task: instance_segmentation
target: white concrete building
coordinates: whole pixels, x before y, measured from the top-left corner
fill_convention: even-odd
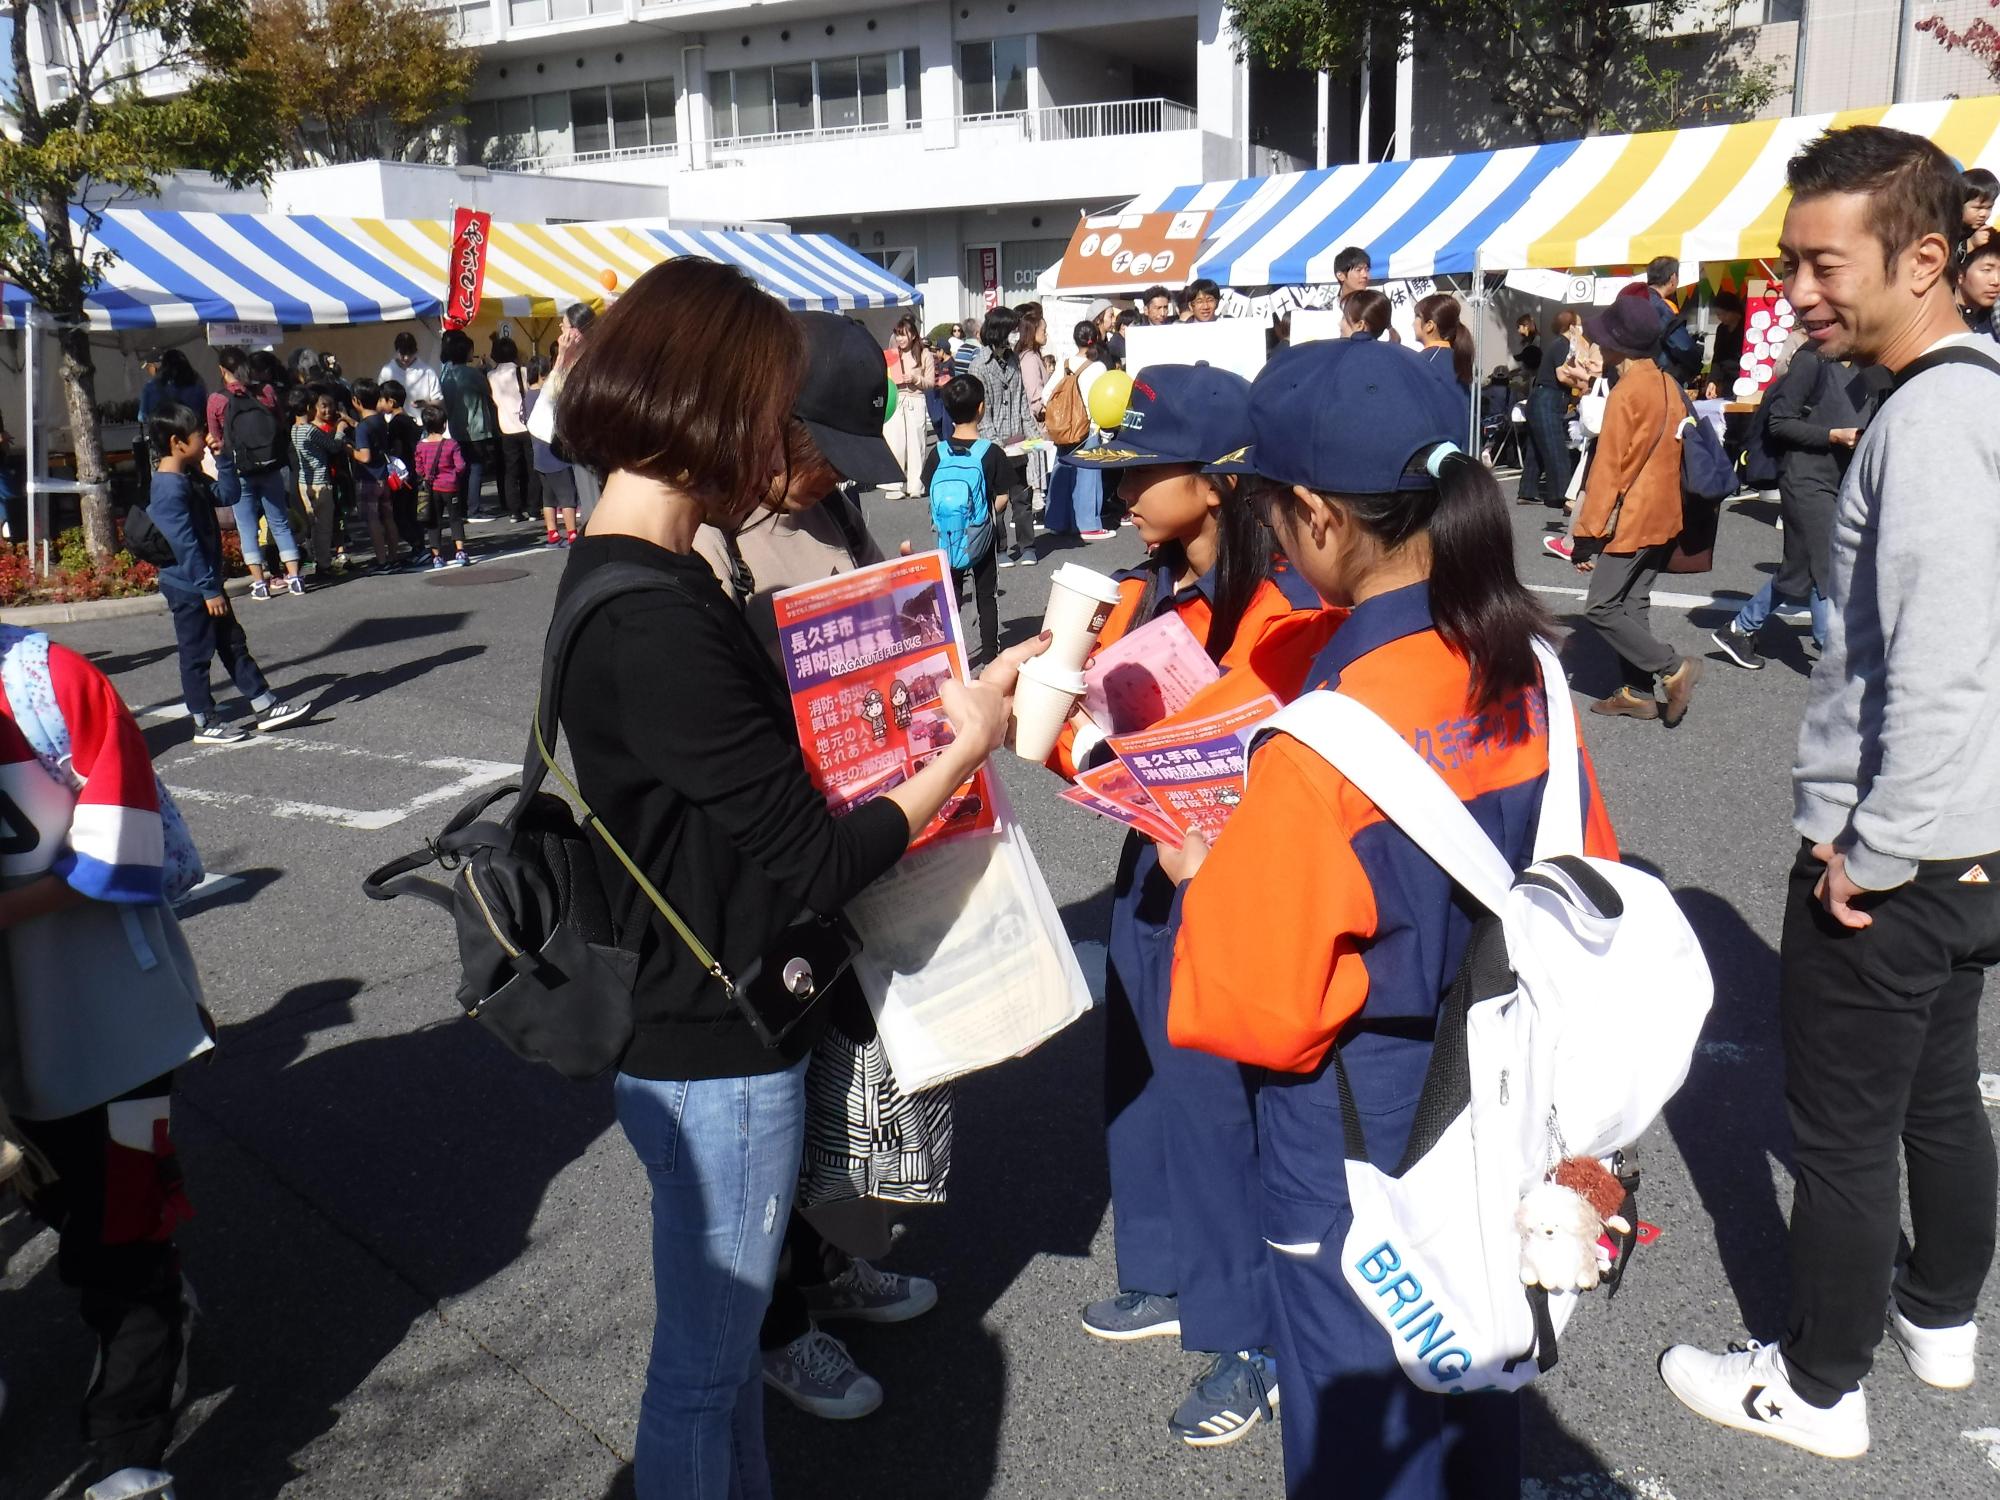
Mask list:
[[[648,214],[709,223],[772,222],[833,233],[920,288],[930,323],[974,313],[990,299],[1021,301],[1064,245],[1078,214],[1173,185],[1343,161],[1512,143],[1483,100],[1449,88],[1430,70],[1385,61],[1368,79],[1332,79],[1324,143],[1313,76],[1254,68],[1238,60],[1222,0],[448,0],[482,63],[453,167],[399,176],[395,193],[357,177],[354,212],[442,216],[450,202],[474,203],[503,217],[574,218]],[[1819,111],[1992,90],[1977,60],[1947,53],[1914,27],[1935,12],[1957,25],[1985,11],[1985,0],[1721,0],[1713,9],[1687,13],[1664,49],[1678,57],[1721,47],[1777,65],[1779,88],[1765,114]],[[62,39],[41,33],[28,38],[38,60]],[[282,174],[270,206],[290,207]],[[520,172],[547,182],[545,193],[521,185]]]

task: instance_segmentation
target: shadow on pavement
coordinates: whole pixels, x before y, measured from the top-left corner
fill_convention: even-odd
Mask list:
[[[1782,1050],[1777,1019],[1778,955],[1727,899],[1706,890],[1681,888],[1675,896],[1696,931],[1716,981],[1715,1000],[1685,1084],[1665,1109],[1666,1122],[1714,1229],[1721,1265],[1746,1327],[1754,1334],[1768,1331],[1785,1306],[1787,1215],[1770,1171],[1773,1157],[1789,1167],[1790,1135],[1783,1108]]]
[[[774,1396],[767,1404],[767,1439],[776,1494],[804,1496],[874,1493],[973,1500],[989,1493],[995,1481],[1006,1396],[1006,1358],[992,1312],[1029,1265],[1041,1256],[1087,1257],[1108,1205],[1102,1110],[1102,1017],[1095,1010],[1029,1056],[962,1079],[957,1085],[950,1201],[935,1208],[912,1208],[903,1218],[909,1230],[890,1261],[894,1269],[934,1277],[941,1289],[937,1308],[918,1322],[884,1326],[842,1322],[832,1329],[886,1390],[882,1409],[863,1421],[843,1423],[816,1420]],[[1073,938],[1102,940],[1108,924],[1109,894],[1063,907],[1062,917]],[[1076,1307],[1036,1306],[1031,1315],[1074,1327]]]
[[[276,1181],[253,1184],[260,1195],[285,1197],[284,1222],[312,1225],[312,1233],[289,1238],[245,1222],[244,1203],[209,1205],[199,1157],[190,1162],[190,1193],[203,1217],[187,1232],[188,1269],[205,1307],[190,1362],[194,1398],[227,1386],[229,1397],[184,1437],[169,1462],[187,1495],[265,1500],[300,1473],[295,1456],[335,1425],[343,1403],[438,1305],[478,1287],[521,1257],[547,1186],[612,1123],[608,1085],[580,1087],[547,1070],[526,1067],[458,1019],[314,1050],[315,1035],[350,1025],[357,1007],[388,1000],[346,977],[296,987],[260,1016],[223,1030],[215,1062],[186,1069],[180,1081],[181,1106],[212,1129],[223,1130]],[[365,1290],[352,1282],[356,1262],[373,1261]],[[407,1294],[383,1296],[384,1272]],[[420,1425],[426,1402],[420,1395],[410,1403]]]
[[[286,661],[267,664],[267,668],[295,668],[310,662],[351,652],[370,650],[447,635],[461,629],[470,616],[468,611],[442,611],[429,613],[396,616],[388,615],[356,622],[315,650]]]

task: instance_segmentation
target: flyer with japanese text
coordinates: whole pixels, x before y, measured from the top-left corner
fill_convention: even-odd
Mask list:
[[[954,739],[940,699],[940,685],[950,677],[967,677],[955,592],[941,552],[897,558],[777,593],[773,601],[783,666],[809,771],[835,813],[844,812],[906,781]],[[943,837],[993,829],[995,801],[988,771],[983,769],[961,787],[931,824],[911,839],[912,848]]]
[[[1107,743],[1179,833],[1196,828],[1210,843],[1216,840],[1244,793],[1248,756],[1239,734],[1274,714],[1281,705],[1274,695],[1266,694],[1237,708],[1133,734],[1111,736]]]
[[[1176,612],[1169,611],[1096,652],[1086,666],[1083,710],[1108,735],[1143,730],[1182,710],[1199,690],[1217,680],[1221,672]]]
[[[1149,838],[1177,845],[1180,841],[1179,830],[1166,820],[1146,790],[1140,786],[1124,763],[1114,759],[1105,764],[1080,772],[1074,786],[1064,789],[1058,796],[1088,810],[1135,828]]]

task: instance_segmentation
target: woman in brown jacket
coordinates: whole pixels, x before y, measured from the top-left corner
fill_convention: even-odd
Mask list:
[[[1622,661],[1624,684],[1590,707],[1594,713],[1680,723],[1703,665],[1654,637],[1648,624],[1650,592],[1682,528],[1680,428],[1687,412],[1673,378],[1651,361],[1663,334],[1658,314],[1642,289],[1639,295],[1624,295],[1586,320],[1587,335],[1601,348],[1606,368],[1623,367],[1609,396],[1574,535],[1574,566],[1590,575],[1585,616]],[[1655,678],[1666,693],[1664,705],[1655,694]]]

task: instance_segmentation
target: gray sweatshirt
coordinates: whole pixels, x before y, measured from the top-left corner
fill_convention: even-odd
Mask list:
[[[1794,769],[1796,828],[1804,837],[1844,849],[1851,878],[1864,889],[1888,891],[1912,879],[1921,860],[1961,858],[2000,851],[2000,516],[2000,425],[1991,418],[2000,400],[2000,361],[1992,372],[1960,363],[1928,369],[1883,403],[1860,443],[1841,490],[1832,541],[1832,627],[1812,682]],[[1955,342],[1987,352],[1986,342],[1967,338]]]

